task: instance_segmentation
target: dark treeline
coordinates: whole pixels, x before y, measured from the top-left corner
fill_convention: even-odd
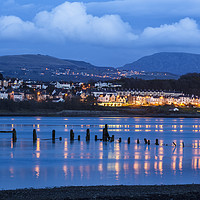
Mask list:
[[[1,111],[16,112],[25,111],[38,112],[42,111],[41,112],[49,111],[47,112],[53,111],[51,112],[66,110],[89,110],[95,110],[95,106],[83,103],[80,103],[80,101],[72,101],[67,103],[59,102],[60,103],[45,102],[27,101],[15,102],[11,100],[0,100],[0,109]]]
[[[130,78],[123,78],[118,81],[118,83],[122,84],[124,88],[128,88],[142,90],[149,90],[147,89],[154,90],[162,90],[182,92],[186,94],[200,96],[200,74],[196,73],[192,73],[181,76],[178,80],[146,80]]]

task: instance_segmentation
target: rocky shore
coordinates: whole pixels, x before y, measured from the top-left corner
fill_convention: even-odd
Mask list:
[[[200,185],[190,184],[192,185],[179,185],[143,186],[96,186],[82,187],[78,186],[74,187],[48,188],[44,189],[31,189],[9,190],[4,190],[0,191],[0,199],[3,200],[46,200],[66,200],[71,199],[69,200],[76,199],[76,200],[83,199],[92,199],[105,200],[110,199],[115,200],[124,199],[131,199],[162,200],[189,200],[200,199]]]

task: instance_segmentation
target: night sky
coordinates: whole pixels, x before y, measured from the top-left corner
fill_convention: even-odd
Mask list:
[[[110,66],[117,67],[133,61],[143,56],[152,54],[158,52],[182,52],[199,53],[200,37],[200,0],[115,0],[111,1],[101,0],[74,1],[52,0],[0,0],[0,55],[25,54],[31,53],[49,55],[64,58],[87,61],[99,66]]]

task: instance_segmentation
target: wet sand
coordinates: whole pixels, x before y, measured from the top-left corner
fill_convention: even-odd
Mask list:
[[[190,184],[192,185],[175,185],[163,186],[165,185],[157,186],[99,186],[79,187],[81,186],[73,187],[69,187],[38,189],[30,189],[12,190],[8,190],[0,191],[0,199],[3,200],[33,200],[33,199],[40,200],[56,200],[79,199],[105,199],[103,200],[110,199],[114,200],[123,199],[136,199],[169,200],[175,200],[179,199],[186,200],[200,199],[200,185]]]

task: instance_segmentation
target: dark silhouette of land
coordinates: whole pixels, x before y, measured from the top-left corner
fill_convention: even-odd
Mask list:
[[[79,199],[92,199],[105,200],[110,199],[114,200],[125,199],[134,199],[139,200],[137,199],[154,200],[180,200],[178,199],[184,200],[193,199],[191,200],[200,199],[200,185],[191,184],[193,185],[176,185],[166,186],[162,185],[158,186],[99,186],[79,187],[81,186],[73,187],[66,187],[56,188],[48,189],[50,188],[42,189],[28,189],[4,191],[0,191],[0,200],[21,200],[25,199],[34,200],[34,199],[41,200],[66,200],[70,199],[70,200],[74,199],[78,200]]]

